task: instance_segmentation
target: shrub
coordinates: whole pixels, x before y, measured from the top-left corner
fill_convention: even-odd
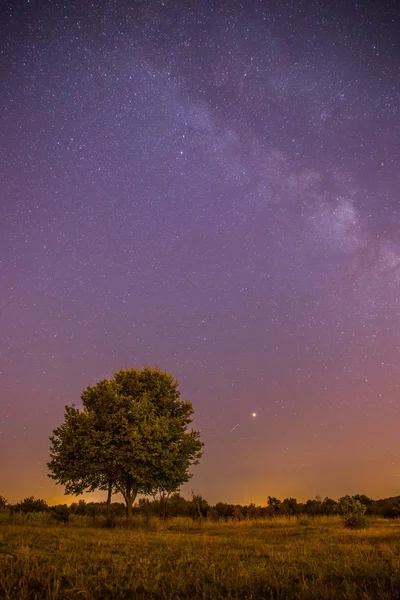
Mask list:
[[[50,511],[52,515],[56,521],[64,523],[68,523],[70,514],[68,506],[66,504],[62,504],[60,505],[52,506],[50,510]]]
[[[233,521],[241,521],[243,517],[243,514],[240,506],[238,505],[237,504],[234,508],[232,516]]]
[[[214,508],[212,508],[207,511],[207,519],[208,519],[215,522],[219,520],[219,518],[218,511]]]
[[[381,511],[382,516],[385,518],[396,518],[400,517],[400,503],[392,502],[390,498],[384,502],[383,507]]]
[[[192,492],[192,499],[189,504],[189,513],[192,519],[197,520],[201,520],[206,517],[208,511],[210,507],[207,501],[203,499],[201,495],[196,495]]]
[[[40,512],[44,512],[48,510],[48,505],[44,500],[40,499],[36,499],[32,496],[31,496],[18,503],[15,507],[16,512],[31,513]]]
[[[366,506],[359,501],[349,496],[344,497],[339,499],[339,509],[340,513],[343,517],[345,527],[353,529],[357,529],[366,527],[367,523],[365,515],[366,510]]]

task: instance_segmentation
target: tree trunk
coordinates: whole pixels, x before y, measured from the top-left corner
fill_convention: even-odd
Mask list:
[[[126,496],[127,516],[127,521],[129,525],[132,522],[133,514],[133,505],[136,498],[136,492],[134,492]]]
[[[127,523],[129,524],[132,522],[133,512],[132,508],[137,495],[137,491],[130,485],[127,485],[121,492],[124,498],[126,505],[126,509]]]
[[[107,499],[106,504],[106,517],[108,526],[111,526],[112,522],[111,513],[111,508],[112,488],[112,482],[110,481],[109,483]]]
[[[107,506],[109,509],[110,503],[111,505],[112,491],[112,482],[110,481],[109,483],[107,499]]]
[[[126,502],[127,506],[127,522],[130,523],[132,522],[133,514],[133,509],[132,511],[133,506],[133,502],[131,498],[129,497]]]

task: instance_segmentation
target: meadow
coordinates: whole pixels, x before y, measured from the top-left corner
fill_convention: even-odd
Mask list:
[[[135,518],[131,528],[127,529],[121,520],[112,528],[106,528],[103,522],[75,515],[68,524],[55,524],[49,514],[3,516],[0,520],[0,598],[5,600],[58,599],[182,599],[195,598],[216,600],[222,598],[323,600],[332,599],[339,600],[400,599],[400,520],[369,518],[367,528],[358,530],[345,529],[340,517],[291,518],[283,517],[251,521],[231,522],[194,521],[187,518],[172,518],[165,522],[155,519]]]

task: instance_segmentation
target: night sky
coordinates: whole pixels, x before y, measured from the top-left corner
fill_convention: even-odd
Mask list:
[[[1,24],[1,72],[0,355],[0,493],[14,503],[30,495],[64,503],[63,488],[47,478],[48,438],[63,419],[64,404],[79,403],[81,390],[121,368],[154,365],[171,372],[179,381],[183,399],[191,399],[207,451],[183,492],[188,498],[192,490],[211,501],[266,504],[267,496],[307,498],[362,493],[376,498],[400,494],[399,388],[400,382],[400,5],[394,1],[225,1],[8,1],[3,4]],[[94,493],[86,499],[105,500],[105,493]]]

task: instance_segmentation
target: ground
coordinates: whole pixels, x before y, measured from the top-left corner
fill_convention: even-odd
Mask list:
[[[157,520],[135,522],[129,531],[119,522],[116,528],[108,529],[85,518],[75,517],[73,523],[54,525],[50,519],[37,518],[28,522],[22,518],[0,520],[0,598],[6,600],[49,599],[53,600],[83,598],[89,600],[141,598],[146,599],[178,599],[195,598],[216,600],[220,598],[277,599],[303,600],[308,599],[400,600],[400,521],[373,518],[365,530],[349,530],[344,528],[339,517],[284,519],[230,523],[195,522],[177,518],[164,523]]]

